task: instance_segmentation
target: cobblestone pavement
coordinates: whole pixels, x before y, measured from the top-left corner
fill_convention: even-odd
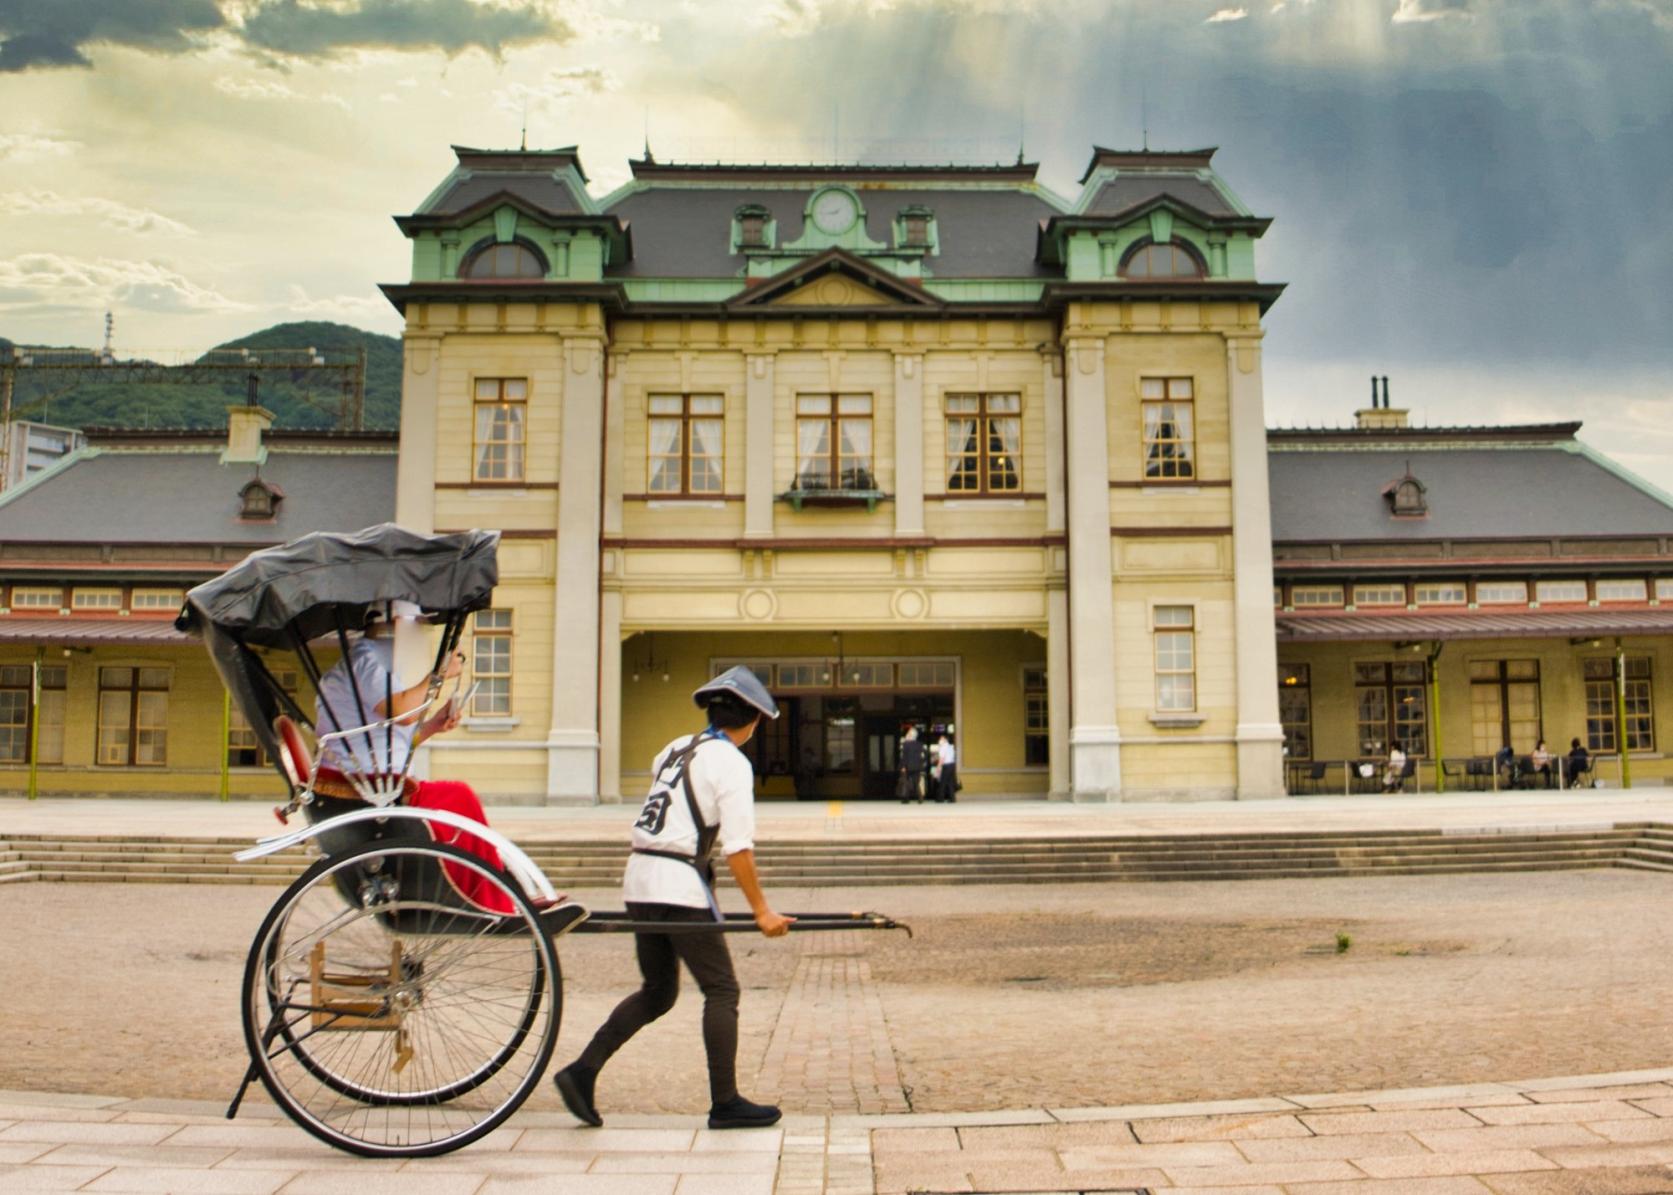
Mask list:
[[[1475,876],[1358,878],[1195,884],[876,889],[866,898],[913,923],[916,935],[843,933],[768,941],[749,935],[731,939],[743,988],[739,1069],[747,1095],[781,1100],[788,1111],[820,1115],[906,1107],[921,1113],[1253,1097],[1279,1090],[1428,1086],[1543,1073],[1591,1073],[1673,1063],[1673,922],[1660,914],[1673,892],[1673,876],[1615,870]],[[7,955],[0,979],[0,1087],[97,1091],[126,1097],[226,1098],[243,1070],[237,989],[248,943],[272,892],[187,886],[30,884],[0,888]],[[698,996],[689,983],[674,1010],[621,1051],[600,1080],[603,1113],[698,1113],[707,1108]],[[556,1062],[568,1061],[637,978],[630,942],[601,937],[564,940],[564,1022]],[[781,907],[811,906],[831,892],[777,891]],[[530,1107],[557,1111],[555,1094],[543,1086]]]
[[[967,1192],[1170,1192],[1175,1195],[1659,1195],[1673,1191],[1673,1069],[1439,1088],[1349,1092],[1150,1106],[1021,1109],[983,1113],[790,1117],[777,1129],[722,1134],[696,1127],[690,1117],[617,1117],[603,1130],[579,1129],[561,1113],[521,1112],[484,1141],[443,1158],[367,1160],[336,1153],[281,1120],[271,1105],[249,1102],[234,1123],[223,1120],[215,1103],[0,1090],[0,1190],[11,1191],[168,1192],[196,1195],[494,1195],[556,1191],[569,1195],[896,1195]]]

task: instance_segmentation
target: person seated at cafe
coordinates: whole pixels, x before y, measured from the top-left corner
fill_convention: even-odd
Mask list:
[[[1504,778],[1504,787],[1511,788],[1519,787],[1519,770],[1517,758],[1512,747],[1507,742],[1494,756],[1494,770]]]
[[[1571,746],[1566,759],[1567,787],[1583,787],[1591,766],[1588,750],[1576,736],[1571,739]]]
[[[1540,739],[1529,758],[1531,775],[1543,775],[1545,788],[1549,789],[1553,787],[1553,756],[1547,748],[1545,740]]]
[[[1383,773],[1383,793],[1390,793],[1402,789],[1407,757],[1397,742],[1391,749]]]

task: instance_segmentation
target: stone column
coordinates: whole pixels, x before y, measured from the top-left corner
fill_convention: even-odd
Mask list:
[[[562,348],[566,365],[562,398],[553,665],[552,722],[548,737],[547,801],[596,802],[599,792],[599,681],[600,593],[599,542],[602,526],[600,491],[604,418],[604,344],[598,337],[565,338]]]
[[[923,358],[921,354],[898,354],[894,356],[895,491],[895,535],[901,537],[912,537],[925,535],[924,502],[925,482],[923,384]]]
[[[775,502],[773,490],[775,357],[770,354],[746,354],[745,425],[745,537],[770,538],[774,533]]]
[[[1260,333],[1227,337],[1232,472],[1235,654],[1238,715],[1236,730],[1239,799],[1285,795],[1282,749],[1283,737],[1278,708],[1275,632],[1272,600],[1273,570],[1268,467],[1260,354]]]
[[[438,335],[409,333],[404,338],[404,359],[399,450],[397,464],[396,522],[409,530],[430,535],[435,529],[435,478],[437,459],[438,377],[441,339]],[[468,445],[464,449],[468,461],[470,449]]]
[[[1108,421],[1103,336],[1081,336],[1068,339],[1065,386],[1067,439],[1066,468],[1070,585],[1068,597],[1071,662],[1069,757],[1070,792],[1077,801],[1118,800],[1121,785],[1119,735],[1116,716],[1115,654],[1108,445]]]
[[[622,380],[624,356],[608,355],[605,361],[605,418],[603,448],[603,500],[602,525],[604,534],[618,536],[622,533],[624,480],[625,405]]]
[[[1069,735],[1070,731],[1069,693],[1071,672],[1067,591],[1060,586],[1048,588],[1047,674],[1049,795],[1054,798],[1068,797],[1071,792]]]
[[[600,748],[599,771],[599,796],[602,801],[617,801],[622,797],[620,776],[621,754],[621,623],[622,595],[618,589],[602,592],[599,643],[599,728]]]
[[[1066,526],[1065,507],[1066,503],[1065,472],[1063,355],[1054,349],[1042,355],[1042,389],[1044,406],[1045,456],[1046,531],[1048,535],[1062,533]]]

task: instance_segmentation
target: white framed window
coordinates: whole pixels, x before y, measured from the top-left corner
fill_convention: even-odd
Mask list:
[[[1539,580],[1534,587],[1537,601],[1544,603],[1584,602],[1588,600],[1587,586],[1585,580],[1572,579],[1568,580]]]
[[[478,687],[472,702],[471,714],[481,717],[502,717],[511,715],[512,641],[512,611],[505,609],[480,610],[475,614],[472,650],[472,678]]]
[[[1418,605],[1462,605],[1467,603],[1467,586],[1462,582],[1427,582],[1418,584],[1415,588],[1416,600]]]
[[[1290,604],[1296,608],[1309,607],[1339,607],[1343,605],[1344,597],[1343,587],[1339,585],[1296,585],[1291,588]]]
[[[123,603],[123,591],[119,588],[94,588],[77,586],[72,593],[72,610],[121,610]]]
[[[63,590],[58,587],[30,586],[14,586],[11,591],[10,606],[14,609],[46,609],[57,610],[62,606]]]
[[[1353,598],[1355,606],[1402,606],[1406,604],[1406,592],[1404,584],[1394,583],[1354,585]]]
[[[1189,606],[1156,606],[1152,613],[1155,661],[1156,709],[1160,712],[1193,712],[1196,708],[1195,683],[1194,610]]]
[[[897,683],[900,688],[932,689],[951,689],[955,682],[955,666],[951,660],[935,661],[902,661],[897,666]]]
[[[525,480],[525,470],[528,382],[526,378],[477,378],[474,386],[473,479],[479,481],[515,482]]]
[[[1655,582],[1655,595],[1658,600],[1673,600],[1673,578],[1658,578]]]
[[[1025,764],[1029,766],[1041,766],[1049,764],[1049,714],[1048,677],[1046,665],[1026,665],[1022,671],[1024,706]]]
[[[839,681],[840,687],[859,689],[885,689],[894,687],[894,666],[891,662],[847,660],[843,664]]]
[[[808,689],[823,688],[831,683],[830,671],[828,666],[820,662],[783,662],[777,665],[777,686],[782,689]]]
[[[950,394],[945,397],[946,437],[946,489],[948,493],[1000,493],[1020,491],[1021,396],[1017,394]]]
[[[1648,597],[1648,588],[1645,580],[1641,578],[1611,578],[1596,581],[1597,598],[1600,602],[1613,601],[1645,601]]]
[[[160,767],[167,765],[167,723],[170,671],[167,667],[100,667],[98,674],[97,764],[105,766]]]
[[[724,397],[720,395],[684,395],[653,395],[648,397],[648,491],[653,494],[720,494],[723,488],[724,429]]]
[[[1525,604],[1528,599],[1528,589],[1526,581],[1483,581],[1476,584],[1476,599],[1478,604]]]
[[[159,611],[176,612],[184,602],[184,590],[175,588],[136,588],[130,592],[129,607],[131,611]]]
[[[1191,378],[1143,378],[1141,382],[1141,429],[1144,478],[1148,480],[1188,481],[1195,479],[1194,386]]]
[[[873,470],[873,396],[858,394],[803,394],[796,397],[797,470],[794,489],[805,490],[874,491],[877,484]]]

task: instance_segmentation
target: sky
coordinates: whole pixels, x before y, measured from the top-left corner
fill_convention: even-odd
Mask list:
[[[513,148],[526,118],[530,146],[578,145],[596,195],[622,183],[646,142],[664,160],[1014,161],[1020,148],[1054,190],[1073,196],[1092,147],[1217,148],[1216,169],[1254,212],[1275,220],[1257,252],[1259,277],[1289,285],[1266,319],[1265,377],[1269,424],[1349,423],[1374,374],[1389,376],[1392,401],[1430,425],[1584,419],[1583,438],[1665,489],[1673,489],[1673,0],[0,0],[0,336],[35,342],[94,345],[113,309],[117,351],[168,358],[286,320],[329,319],[396,334],[400,321],[375,287],[407,276],[407,245],[389,217],[414,210],[453,165],[449,144]]]

